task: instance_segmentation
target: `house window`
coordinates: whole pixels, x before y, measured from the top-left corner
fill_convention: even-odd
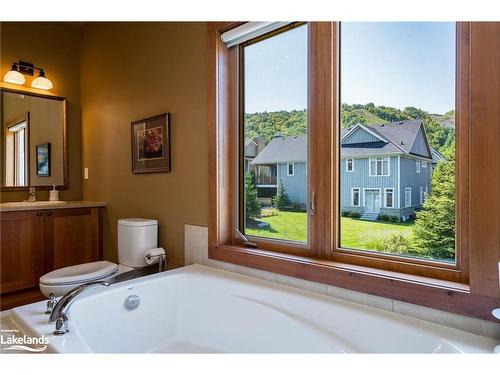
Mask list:
[[[421,164],[419,160],[417,160],[416,163],[416,173],[420,173],[420,166]]]
[[[422,160],[422,164],[421,162],[423,168],[427,168],[427,162],[423,161]]]
[[[386,188],[385,191],[385,207],[388,208],[393,208],[393,194],[394,190],[391,188]]]
[[[370,158],[370,171],[369,175],[372,176],[389,176],[390,172],[389,173],[389,168],[390,158],[388,157],[378,157],[376,158]]]
[[[350,158],[347,158],[346,161],[346,172],[353,172],[354,170],[354,159]]]
[[[411,187],[407,187],[406,189],[405,187],[405,206],[406,208],[411,206],[412,202],[411,197],[411,191],[412,191]]]
[[[360,189],[358,188],[354,188],[352,189],[351,200],[351,205],[354,206],[360,206]]]
[[[308,179],[306,170],[308,166],[308,113],[307,109],[308,65],[308,25],[297,23],[246,41],[238,46],[242,80],[239,87],[240,103],[240,148],[250,139],[258,139],[262,146],[256,152],[251,164],[257,167],[258,175],[240,172],[240,184],[245,187],[240,192],[239,230],[255,242],[268,239],[308,243]],[[290,230],[290,226],[297,226],[299,230]],[[278,210],[279,214],[269,215],[275,212],[272,208]],[[298,167],[302,173],[295,173]],[[287,125],[292,121],[294,126]]]

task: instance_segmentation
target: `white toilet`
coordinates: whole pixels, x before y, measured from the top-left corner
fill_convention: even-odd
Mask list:
[[[71,266],[55,270],[46,274],[39,279],[39,286],[42,293],[48,297],[51,293],[56,297],[62,296],[70,290],[82,284],[93,281],[110,279],[122,273],[147,266],[144,257],[146,251],[157,247],[158,237],[158,220],[138,218],[118,219],[118,253],[119,265],[108,261],[99,261]]]

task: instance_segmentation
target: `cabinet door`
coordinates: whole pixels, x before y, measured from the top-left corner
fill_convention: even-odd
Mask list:
[[[73,209],[45,210],[44,215],[45,241],[45,259],[46,267],[53,269],[89,262],[96,261],[102,259],[102,246],[100,226],[100,212],[99,208],[77,208]]]
[[[2,294],[25,289],[34,288],[38,288],[38,279],[44,272],[44,252],[43,211],[20,211],[18,212],[5,212],[0,215],[1,248],[0,253],[0,265],[1,270],[0,277],[0,288]]]

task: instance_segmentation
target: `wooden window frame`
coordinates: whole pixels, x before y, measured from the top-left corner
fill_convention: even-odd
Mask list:
[[[309,130],[324,137],[308,137],[310,142],[314,139],[314,147],[309,150],[312,165],[319,166],[310,170],[309,188],[316,196],[314,218],[309,232],[310,240],[307,246],[293,246],[282,241],[260,240],[257,249],[247,247],[235,234],[238,222],[237,181],[238,81],[238,63],[237,48],[226,48],[220,34],[242,23],[208,23],[209,81],[209,174],[210,198],[209,258],[314,281],[475,317],[492,320],[491,310],[500,305],[497,263],[500,259],[500,250],[498,242],[498,218],[487,221],[480,209],[495,209],[500,212],[499,202],[486,201],[483,194],[477,194],[484,186],[484,179],[488,178],[491,193],[500,180],[498,168],[480,168],[490,157],[498,156],[498,123],[494,120],[500,116],[499,94],[493,81],[500,78],[495,63],[500,51],[492,51],[484,45],[499,43],[499,23],[475,23],[463,22],[457,24],[457,142],[457,226],[457,264],[446,264],[432,261],[350,250],[339,247],[339,166],[340,155],[339,148],[339,94],[338,90],[339,24],[334,22],[309,22],[309,93],[316,92],[315,96],[309,95],[308,110]],[[470,125],[479,121],[485,124],[480,130]]]

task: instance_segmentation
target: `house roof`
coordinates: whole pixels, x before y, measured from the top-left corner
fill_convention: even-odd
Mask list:
[[[346,140],[356,129],[361,128],[375,136],[380,141],[350,144],[342,143],[341,151],[342,157],[374,156],[392,154],[413,154],[411,151],[421,128],[423,129],[423,122],[420,118],[416,120],[407,120],[399,122],[394,122],[376,125],[369,125],[359,124],[349,129],[341,128],[341,141]],[[277,136],[273,138],[255,158],[251,163],[252,165],[265,164],[271,164],[291,162],[307,162],[307,134],[291,137]],[[428,158],[434,160],[437,155],[434,155],[434,150],[427,144],[429,151]]]
[[[371,133],[376,137],[380,139],[380,142],[361,143],[353,144],[342,144],[342,156],[361,156],[399,153],[400,154],[412,154],[411,150],[417,138],[419,132],[422,127],[423,130],[423,120],[418,119],[414,120],[409,120],[373,125],[369,125],[359,124],[348,130],[340,133],[343,141],[358,128],[362,128]],[[430,145],[427,157],[432,158]]]
[[[271,164],[291,162],[307,162],[307,134],[289,137],[279,136],[274,137],[255,158],[251,162],[252,165],[265,164]]]

